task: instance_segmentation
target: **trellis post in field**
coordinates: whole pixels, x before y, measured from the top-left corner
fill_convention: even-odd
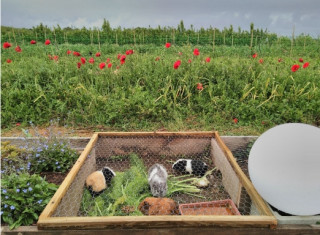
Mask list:
[[[200,33],[198,32],[197,44],[199,44]]]
[[[306,40],[306,35],[304,35],[304,51],[305,53]]]
[[[290,57],[292,56],[293,51],[294,39],[295,29],[295,25],[293,25],[292,38],[291,42]]]
[[[175,41],[175,30],[173,28],[172,33],[172,42],[174,45]]]
[[[234,36],[232,32],[232,39],[231,46],[233,47]]]
[[[224,32],[223,37],[224,47],[226,44],[226,33]]]
[[[90,36],[91,46],[93,46],[93,32],[94,31],[90,30]]]
[[[37,32],[35,32],[36,42],[37,42],[36,44],[38,47],[38,41]]]
[[[99,29],[97,30],[98,34],[97,32],[98,38],[99,53],[101,51],[100,38],[100,33],[99,32],[100,30]]]
[[[67,40],[67,33],[65,31],[64,36],[64,40],[66,44],[68,43]]]
[[[213,43],[212,41],[213,47],[213,52],[215,48],[215,29],[214,27],[213,34]]]
[[[55,27],[53,25],[53,31],[55,42],[55,46],[59,46],[57,44],[56,38]]]
[[[136,41],[135,34],[135,30],[133,28],[133,34],[134,44],[134,48],[136,45]]]
[[[251,32],[251,36],[250,45],[250,49],[252,49],[253,43],[253,25],[252,23]]]
[[[16,45],[17,47],[17,43],[14,31],[13,27],[12,30],[12,34]]]
[[[117,32],[116,35],[116,45],[118,45],[118,41]]]

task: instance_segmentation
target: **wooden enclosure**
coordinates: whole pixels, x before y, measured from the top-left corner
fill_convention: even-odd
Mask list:
[[[264,201],[257,192],[251,182],[238,165],[231,152],[226,146],[221,139],[218,132],[99,132],[94,134],[84,150],[63,182],[40,216],[37,225],[39,229],[92,229],[115,228],[159,228],[182,227],[200,227],[209,226],[232,227],[269,227],[273,228],[277,225],[277,221]],[[189,215],[153,216],[103,216],[95,217],[79,216],[78,212],[83,191],[85,180],[88,174],[96,169],[96,154],[102,145],[105,147],[102,154],[107,157],[119,151],[134,149],[139,149],[141,155],[146,154],[153,156],[153,154],[162,155],[170,154],[177,156],[179,155],[188,156],[205,151],[209,152],[214,165],[218,168],[222,175],[222,182],[227,192],[235,205],[239,206],[244,199],[250,198],[251,206],[250,210],[254,212],[253,215],[233,215],[193,216]],[[126,146],[120,148],[114,146]],[[206,150],[206,146],[210,146],[210,148]],[[145,147],[146,142],[148,147]]]

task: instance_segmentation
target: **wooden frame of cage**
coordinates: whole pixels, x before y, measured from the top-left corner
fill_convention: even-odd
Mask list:
[[[251,182],[241,169],[237,163],[231,152],[221,139],[217,131],[211,131],[207,132],[98,132],[94,133],[86,147],[42,213],[39,218],[37,225],[39,229],[92,229],[113,228],[117,227],[124,228],[155,228],[186,227],[223,226],[221,227],[266,227],[275,228],[277,224],[276,219],[265,202],[257,192]],[[264,215],[240,215],[226,216],[222,215],[216,216],[188,216],[184,215],[156,216],[110,216],[88,217],[52,217],[52,216],[86,159],[88,155],[94,147],[97,141],[100,136],[121,137],[142,137],[171,136],[182,137],[186,136],[195,137],[199,136],[204,137],[210,137],[214,138],[216,142],[223,152],[227,160],[230,164],[238,178],[240,183],[244,187],[260,213]]]

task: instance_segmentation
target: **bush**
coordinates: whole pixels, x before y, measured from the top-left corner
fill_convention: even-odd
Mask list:
[[[10,229],[16,228],[21,225],[30,225],[38,219],[38,215],[40,214],[55,192],[59,188],[55,184],[51,184],[47,182],[41,177],[35,174],[31,175],[27,173],[22,173],[18,174],[2,175],[1,206],[1,220],[4,222],[9,224]]]

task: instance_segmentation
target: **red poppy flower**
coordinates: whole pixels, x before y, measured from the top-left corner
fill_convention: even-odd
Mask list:
[[[13,61],[11,59],[7,59],[7,63],[11,63]]]
[[[58,61],[59,57],[60,56],[55,55],[54,57],[53,55],[53,60]]]
[[[109,63],[110,62],[110,58],[107,58],[106,63]]]
[[[171,47],[171,43],[167,42],[165,45],[166,48],[170,48]]]
[[[49,39],[48,38],[45,42],[45,45],[50,45],[51,43]]]
[[[101,55],[100,51],[99,53],[98,51],[95,56],[98,57],[102,56]]]
[[[259,54],[255,53],[251,56],[254,58],[256,58],[258,55]]]
[[[197,83],[197,90],[203,90],[203,86],[202,83]]]
[[[236,125],[238,123],[238,119],[237,118],[233,118],[233,121]]]
[[[79,61],[77,64],[78,70],[79,68],[80,70],[81,64]]]
[[[309,62],[307,62],[303,64],[303,68],[307,68],[309,66]]]
[[[301,62],[302,64],[303,60],[302,58],[301,58],[299,58],[299,62]]]
[[[85,64],[86,60],[84,57],[81,57],[81,63],[84,64]]]
[[[160,59],[160,57],[156,57],[155,61],[159,61]]]
[[[4,48],[6,49],[11,47],[11,44],[7,42],[4,42],[3,47]]]
[[[67,50],[67,55],[71,54],[71,51],[69,50]]]
[[[110,63],[106,66],[109,68],[113,67],[112,66],[112,63]]]
[[[208,63],[212,60],[211,59],[210,57],[207,57],[205,61]]]
[[[117,57],[117,59],[120,59],[121,55],[122,54],[118,54]]]
[[[188,61],[188,63],[191,63],[192,62],[190,58]]]
[[[259,62],[261,64],[264,62],[263,59],[260,59]]]
[[[92,57],[87,61],[91,64],[94,64],[94,58]]]
[[[126,59],[126,55],[122,55],[120,58],[120,63],[123,64],[124,64]]]
[[[181,62],[182,61],[178,60],[174,63],[174,66],[173,64],[174,69],[178,69],[181,64]]]
[[[199,49],[197,48],[195,48],[193,52],[194,55],[196,56],[200,55]]]
[[[293,72],[296,72],[300,67],[300,65],[296,64],[294,64],[291,68],[292,73]]]
[[[15,49],[15,51],[19,53],[23,51],[22,50],[18,45]]]
[[[73,54],[75,56],[80,56],[82,55],[78,52],[74,51]]]
[[[30,43],[31,44],[36,44],[36,41],[35,40],[31,40]]]
[[[278,62],[282,62],[282,59],[280,58],[279,57]]]
[[[102,70],[106,65],[106,63],[102,62],[99,64],[99,68]]]
[[[16,126],[20,126],[22,124],[20,123],[16,123]]]
[[[126,53],[126,55],[130,55],[133,54],[133,50],[127,50]]]

